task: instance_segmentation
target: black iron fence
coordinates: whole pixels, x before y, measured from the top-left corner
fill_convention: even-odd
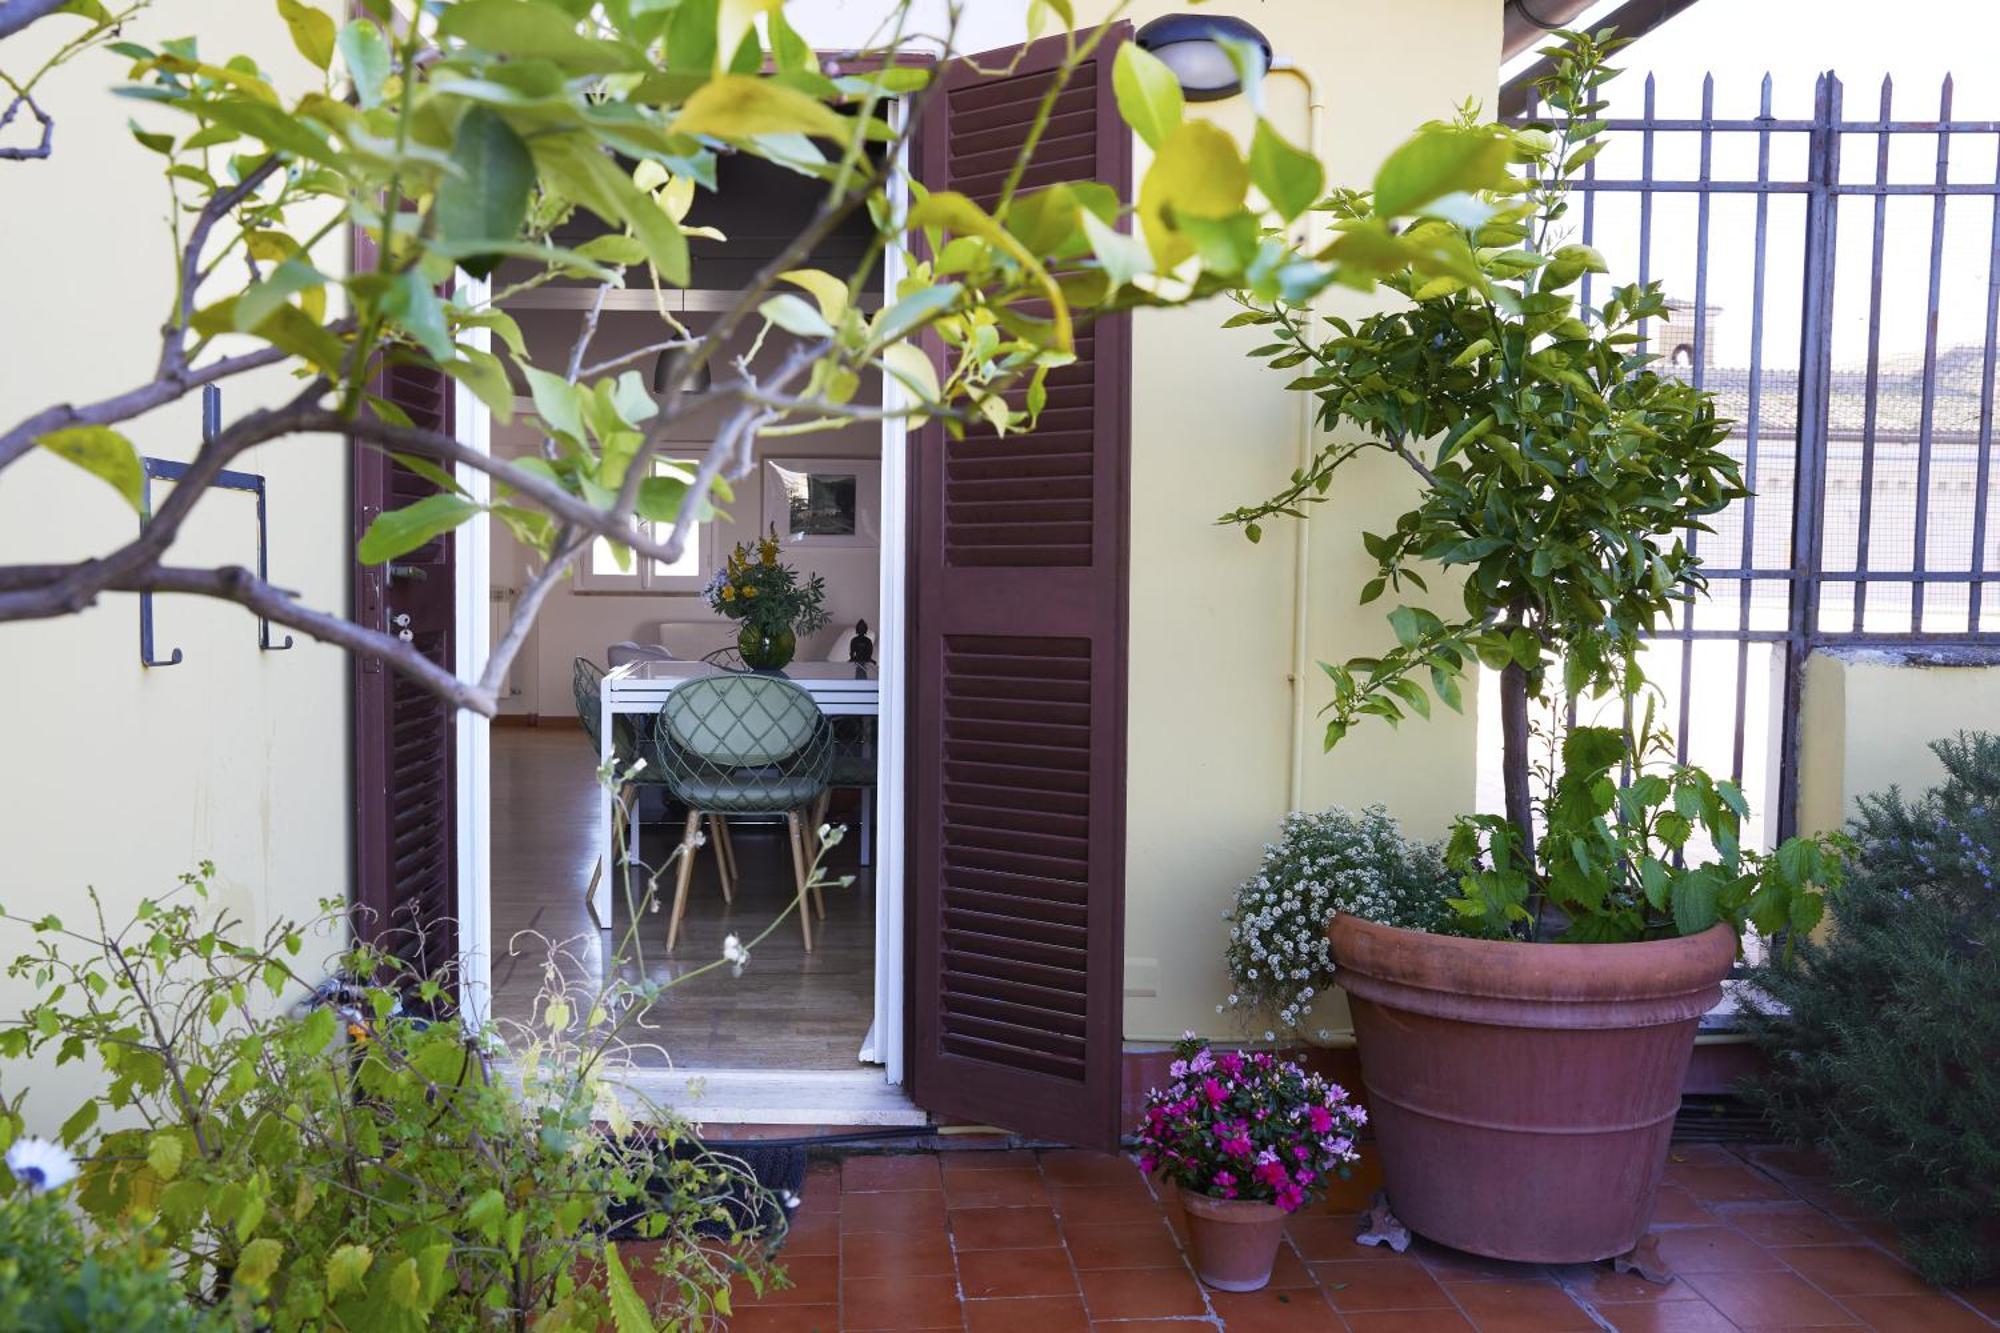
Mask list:
[[[1711,587],[1648,650],[1681,758],[1726,771],[1778,817],[1751,832],[1765,842],[1790,832],[1795,818],[1802,681],[1806,655],[1831,644],[1928,650],[2000,642],[2000,524],[1993,523],[1995,376],[2000,326],[2000,121],[1953,120],[1951,79],[1940,87],[1934,119],[1899,119],[1888,79],[1873,115],[1851,119],[1837,76],[1819,76],[1810,118],[1777,117],[1766,75],[1754,117],[1717,117],[1714,78],[1704,79],[1697,118],[1661,117],[1649,76],[1640,117],[1609,120],[1610,142],[1579,183],[1579,239],[1605,253],[1614,282],[1661,280],[1678,301],[1671,318],[1647,328],[1648,349],[1717,398],[1736,424],[1731,443],[1756,493],[1687,540],[1704,559]],[[1584,284],[1586,305],[1607,293],[1601,276]]]

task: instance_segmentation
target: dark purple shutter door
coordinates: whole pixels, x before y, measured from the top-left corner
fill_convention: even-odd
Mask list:
[[[1118,316],[1079,331],[1076,363],[1050,375],[1047,405],[1034,434],[949,441],[932,428],[913,443],[913,725],[911,767],[913,937],[911,1079],[916,1101],[934,1114],[1074,1143],[1107,1144],[1117,1138],[1122,1025],[1126,585],[1130,359],[1127,320]],[[1033,45],[1005,79],[951,67],[922,127],[922,179],[929,190],[956,189],[992,208],[1061,52],[1054,42]],[[1104,180],[1129,197],[1132,144],[1111,97],[1112,38],[1059,96],[1053,118],[1023,180],[1028,188],[1069,180]],[[977,58],[985,69],[1007,63],[1010,51]]]
[[[354,657],[356,902],[362,909],[356,929],[432,976],[457,965],[454,720],[447,706],[375,657]],[[353,615],[360,623],[391,632],[407,627],[416,649],[449,671],[456,669],[454,537],[448,533],[386,566],[353,566]],[[353,537],[357,541],[376,515],[435,493],[434,484],[380,452],[357,442],[353,447]],[[374,391],[402,409],[418,425],[446,432],[454,430],[452,381],[427,368],[390,364],[378,376]]]

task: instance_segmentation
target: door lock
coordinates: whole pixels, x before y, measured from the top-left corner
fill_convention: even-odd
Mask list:
[[[414,641],[414,632],[410,627],[412,623],[411,616],[407,613],[398,613],[392,617],[392,626],[396,629],[398,638],[404,642]]]

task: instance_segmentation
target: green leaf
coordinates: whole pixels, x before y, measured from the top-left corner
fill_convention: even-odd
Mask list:
[[[59,1139],[65,1144],[74,1146],[96,1123],[99,1116],[99,1101],[94,1098],[81,1103],[75,1112],[64,1121],[58,1132]]]
[[[1079,218],[1093,254],[1115,290],[1131,283],[1135,277],[1153,271],[1152,257],[1143,242],[1105,222],[1088,210],[1079,210]],[[1120,49],[1132,49],[1129,45]]]
[[[550,430],[581,442],[586,439],[583,417],[582,391],[558,375],[522,363],[520,367],[528,383],[537,415]]]
[[[457,495],[439,494],[427,497],[403,508],[382,512],[370,525],[358,546],[357,554],[362,563],[370,565],[381,564],[414,550],[441,534],[456,528],[481,511],[481,506]]]
[[[365,1245],[345,1244],[335,1249],[326,1261],[327,1292],[329,1300],[335,1300],[348,1291],[359,1290],[373,1258],[372,1250]]]
[[[170,103],[204,120],[222,125],[262,141],[274,150],[336,168],[342,167],[340,156],[321,131],[304,119],[265,102],[249,99],[211,98]]]
[[[1184,95],[1178,79],[1165,63],[1132,41],[1119,45],[1113,68],[1113,88],[1120,114],[1147,145],[1156,148],[1184,119]]]
[[[232,322],[238,331],[249,331],[259,326],[293,295],[324,286],[327,278],[306,261],[295,257],[284,260],[262,281],[252,284],[237,300],[232,315]]]
[[[337,39],[336,45],[355,89],[357,99],[364,110],[380,105],[384,86],[392,70],[391,54],[381,30],[373,21],[364,18],[354,20],[343,27]]]
[[[445,364],[443,370],[468,387],[501,423],[512,422],[514,411],[514,389],[503,365],[492,353],[475,348],[460,348],[460,359]]]
[[[231,1279],[257,1292],[266,1289],[271,1278],[276,1272],[284,1252],[282,1242],[270,1237],[259,1237],[245,1245],[238,1257]]]
[[[900,299],[879,313],[870,332],[870,344],[878,346],[899,341],[954,306],[965,290],[959,283],[949,282],[922,288]]]
[[[179,1135],[172,1131],[160,1131],[150,1137],[147,1153],[147,1163],[162,1180],[172,1180],[178,1175],[183,1162],[184,1148]]]
[[[545,183],[559,193],[591,210],[607,221],[625,223],[645,247],[651,263],[662,279],[675,286],[685,286],[691,274],[687,238],[678,226],[589,135],[579,133],[536,135],[529,144],[533,159]]]
[[[1286,222],[1292,221],[1319,199],[1325,181],[1324,167],[1316,157],[1292,145],[1276,132],[1267,120],[1259,117],[1250,148],[1248,164],[1252,182]]]
[[[323,70],[330,66],[335,46],[335,24],[330,16],[302,0],[277,0],[277,9],[288,27],[294,44],[302,55],[315,66]]]
[[[623,1264],[616,1242],[607,1242],[604,1249],[607,1291],[617,1333],[654,1333],[655,1324],[645,1303],[636,1290]]]
[[[1143,189],[1155,205],[1164,205],[1176,213],[1213,220],[1229,217],[1241,209],[1250,183],[1249,173],[1230,135],[1207,120],[1181,122],[1163,141],[1145,177]]]
[[[709,136],[742,143],[766,135],[794,133],[843,142],[862,131],[861,125],[814,98],[789,86],[759,77],[728,73],[709,82],[688,98],[670,126],[672,133]]]
[[[1425,204],[1454,192],[1490,189],[1505,185],[1511,152],[1509,141],[1489,129],[1433,129],[1424,130],[1392,153],[1376,174],[1373,193],[1376,214],[1384,218],[1406,216]]]
[[[419,269],[412,267],[398,273],[381,300],[380,309],[441,363],[453,357],[454,345],[445,322],[444,309],[435,289]]]
[[[819,310],[798,296],[786,293],[767,298],[759,307],[759,313],[773,324],[800,337],[809,338],[830,338],[835,331]]]
[[[441,8],[438,21],[439,32],[485,50],[512,57],[549,60],[569,70],[588,73],[608,73],[638,69],[642,63],[635,53],[617,43],[588,37],[578,31],[576,18],[556,5],[532,0],[464,0]]]
[[[503,117],[483,106],[472,106],[460,118],[450,157],[458,173],[446,176],[439,185],[434,212],[439,238],[454,244],[517,240],[525,219],[535,175],[534,161],[524,143]],[[486,262],[471,257],[460,261],[460,265],[475,276],[483,276],[499,265],[498,255]]]
[[[107,427],[94,425],[64,428],[36,437],[36,443],[107,482],[121,495],[135,512],[144,515],[144,466],[134,446],[120,433]]]

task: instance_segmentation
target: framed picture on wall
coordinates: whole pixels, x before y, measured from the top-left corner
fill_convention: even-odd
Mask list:
[[[764,515],[766,523],[775,526],[781,541],[787,546],[870,547],[880,545],[880,463],[874,459],[810,458],[767,458],[764,463]]]

